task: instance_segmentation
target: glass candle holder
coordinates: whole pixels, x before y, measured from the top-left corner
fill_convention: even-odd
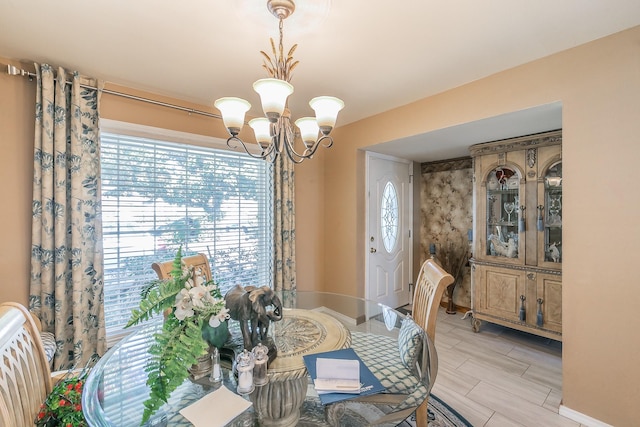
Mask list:
[[[268,348],[261,343],[253,348],[252,352],[254,356],[253,381],[256,386],[261,386],[267,384],[269,380],[267,374]]]
[[[238,394],[250,394],[255,388],[253,378],[254,358],[252,353],[245,349],[242,353],[239,354],[236,360],[236,367],[238,374],[238,383],[237,390]]]

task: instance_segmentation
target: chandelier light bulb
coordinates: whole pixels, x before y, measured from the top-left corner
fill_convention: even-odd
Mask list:
[[[264,149],[271,143],[272,136],[271,135],[271,124],[267,118],[261,117],[263,118],[255,118],[249,121],[249,126],[253,129],[257,143]]]
[[[288,96],[292,94],[294,90],[293,86],[287,82],[283,80],[272,78],[264,78],[256,81],[253,85],[254,90],[260,95],[262,105],[264,113],[271,122],[275,123],[284,111]]]
[[[312,99],[309,104],[316,114],[316,119],[320,129],[324,135],[328,135],[335,125],[339,111],[344,108],[344,102],[338,98],[327,96],[321,96]]]
[[[295,125],[300,129],[301,138],[307,147],[311,146],[316,141],[318,137],[319,127],[315,118],[309,117],[304,117],[295,121]]]
[[[245,113],[251,108],[251,104],[244,99],[232,97],[224,97],[215,101],[214,105],[222,114],[224,125],[232,136],[237,136],[244,124]]]

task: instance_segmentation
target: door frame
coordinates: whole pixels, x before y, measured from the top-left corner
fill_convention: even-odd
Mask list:
[[[374,158],[393,161],[402,163],[406,163],[408,172],[410,177],[409,182],[409,191],[408,204],[407,208],[409,212],[408,216],[410,220],[408,226],[410,233],[408,245],[409,255],[409,268],[410,278],[413,274],[413,245],[415,233],[414,226],[413,209],[414,199],[414,186],[415,178],[413,173],[414,165],[413,161],[393,156],[378,153],[370,151],[365,151],[365,218],[364,253],[365,262],[364,263],[364,275],[365,283],[364,290],[366,299],[370,299],[370,288],[369,283],[370,261],[369,252],[370,244],[369,240],[370,232],[370,223],[369,218],[371,205],[370,188],[370,183],[371,159]],[[411,287],[409,287],[409,303],[412,303],[411,291]]]

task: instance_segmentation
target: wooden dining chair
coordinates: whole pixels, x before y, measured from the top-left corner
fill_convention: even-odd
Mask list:
[[[414,322],[424,330],[432,343],[435,343],[435,332],[438,310],[443,295],[447,287],[454,282],[453,276],[447,272],[432,258],[425,260],[420,270],[416,283],[413,299],[412,315]],[[427,427],[428,417],[428,397],[416,411],[416,425],[420,427]],[[435,372],[430,372],[430,388],[432,387],[437,373],[437,368]]]
[[[434,384],[438,370],[438,355],[434,344],[436,323],[439,305],[445,290],[453,281],[453,277],[431,258],[423,263],[416,282],[413,301],[412,318],[405,318],[402,323],[397,340],[385,340],[378,336],[372,337],[365,333],[352,331],[352,346],[373,372],[384,372],[383,384],[387,389],[387,393],[360,397],[351,400],[355,402],[371,402],[390,405],[396,409],[374,421],[373,425],[390,425],[399,423],[414,413],[416,417],[416,426],[427,427],[428,421],[428,396]],[[334,413],[339,413],[340,408],[335,408],[328,419],[330,425],[341,425]],[[397,358],[388,356],[396,352],[400,355],[401,365],[397,363]]]
[[[0,426],[25,426],[32,425],[41,405],[46,399],[52,388],[51,374],[48,362],[38,329],[32,317],[26,308],[18,303],[7,302],[0,305]]]
[[[208,280],[212,280],[212,275],[209,262],[206,255],[202,253],[199,253],[195,255],[182,257],[182,263],[188,267],[193,267],[194,271],[200,269],[202,275]],[[173,260],[166,261],[152,264],[152,268],[157,274],[159,279],[167,279],[171,277],[171,272],[173,268]]]

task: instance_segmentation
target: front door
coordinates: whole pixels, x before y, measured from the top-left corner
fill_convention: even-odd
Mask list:
[[[368,153],[367,157],[368,193],[368,227],[367,244],[368,258],[367,277],[367,299],[373,300],[393,308],[400,307],[409,303],[411,276],[412,244],[411,228],[412,194],[412,163],[409,161]]]

